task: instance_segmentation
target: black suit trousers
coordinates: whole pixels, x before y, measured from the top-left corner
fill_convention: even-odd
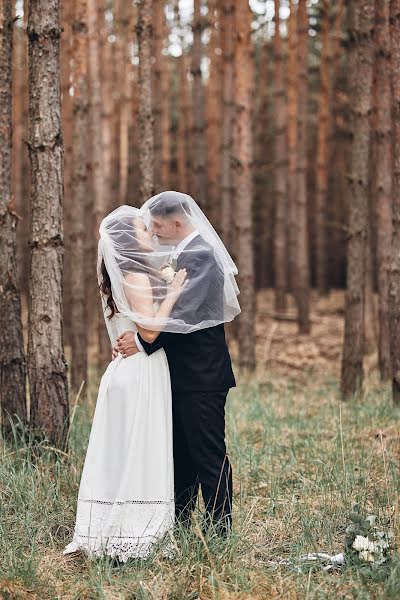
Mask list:
[[[224,392],[174,392],[172,400],[173,410],[173,437],[176,515],[177,519],[186,524],[190,523],[192,513],[195,507],[200,484],[206,510],[206,526],[212,523],[230,528],[232,519],[232,469],[226,452],[225,437],[225,406],[228,390]]]

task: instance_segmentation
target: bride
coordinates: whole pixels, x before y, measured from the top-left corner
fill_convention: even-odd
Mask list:
[[[126,563],[129,557],[144,558],[150,554],[155,544],[161,540],[174,524],[174,492],[171,391],[170,374],[165,353],[163,349],[149,356],[142,351],[124,359],[120,353],[108,366],[101,379],[93,421],[77,499],[76,520],[72,542],[63,550],[64,554],[82,551],[91,557],[108,555]],[[106,324],[112,347],[120,334],[128,330],[138,332],[145,341],[154,342],[167,319],[187,282],[185,269],[179,270],[169,285],[163,280],[160,256],[154,250],[152,238],[138,209],[122,205],[101,222],[98,259],[98,275]],[[142,324],[132,320],[132,316],[140,312]]]

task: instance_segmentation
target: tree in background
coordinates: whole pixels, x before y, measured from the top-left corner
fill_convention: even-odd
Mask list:
[[[296,184],[296,221],[297,225],[296,256],[296,261],[294,277],[294,292],[298,310],[299,333],[306,334],[310,333],[309,302],[309,289],[310,283],[308,245],[307,198],[307,167],[308,113],[308,29],[309,25],[308,18],[306,0],[299,0],[297,12],[297,31],[298,41],[297,52],[298,56],[297,67],[298,82],[297,87],[297,99],[298,103],[297,114],[298,123],[297,128]]]
[[[391,377],[389,298],[389,280],[392,234],[392,151],[391,126],[390,52],[389,11],[389,0],[376,0],[376,14],[374,35],[375,39],[375,67],[377,92],[376,97],[376,127],[374,132],[375,140],[375,167],[374,188],[373,192],[376,205],[377,217],[377,257],[379,312],[379,333],[378,350],[380,377],[387,382]]]
[[[12,434],[12,424],[20,420],[25,424],[27,420],[25,390],[25,374],[26,370],[21,315],[21,305],[18,281],[16,233],[17,217],[12,195],[11,173],[12,145],[12,72],[13,38],[13,14],[11,0],[4,0],[0,5],[0,327],[2,340],[0,346],[0,401],[3,434],[10,438]]]
[[[374,11],[374,0],[357,0],[350,7],[350,26],[349,35],[350,41],[348,71],[348,81],[350,101],[352,141],[350,169],[348,177],[348,198],[349,214],[347,260],[347,287],[345,309],[345,324],[341,379],[341,393],[346,398],[360,391],[363,380],[365,286],[366,280],[366,250],[367,230],[369,225],[368,208],[369,156],[371,130],[370,117],[372,102],[373,45]]]
[[[31,170],[31,232],[30,237],[31,257],[28,336],[28,359],[31,409],[30,414],[31,427],[46,435],[52,444],[65,447],[69,418],[67,370],[63,349],[62,304],[63,236],[62,216],[63,184],[63,143],[61,126],[60,71],[60,49],[59,0],[32,0],[29,4],[28,28],[29,64],[29,106],[30,128],[29,151]]]
[[[220,175],[221,203],[221,233],[225,244],[230,247],[233,236],[231,231],[232,225],[232,206],[233,190],[231,160],[234,108],[234,37],[233,33],[234,27],[234,17],[235,5],[233,1],[219,1],[221,17],[221,45],[223,66],[222,87],[222,117]]]
[[[71,295],[71,381],[72,389],[76,394],[83,382],[87,383],[87,342],[88,338],[87,321],[89,313],[86,309],[85,297],[87,292],[85,264],[90,247],[85,246],[85,239],[89,238],[89,244],[93,234],[92,225],[88,237],[87,226],[92,223],[92,218],[86,220],[85,216],[91,213],[88,179],[89,122],[88,55],[87,0],[74,0],[74,6],[72,27],[73,81],[74,88],[73,105],[72,162],[71,201],[71,222],[70,249],[72,266],[70,283]]]
[[[391,347],[391,368],[393,400],[396,404],[400,404],[400,0],[391,0],[390,7],[391,68],[391,86],[393,149],[392,178],[392,189],[393,207],[392,212],[393,236],[390,267],[389,295]]]
[[[202,48],[201,36],[203,29],[203,22],[201,14],[201,0],[194,0],[193,33],[193,39],[192,62],[191,70],[193,78],[193,100],[194,126],[192,135],[192,139],[194,147],[194,162],[193,166],[194,188],[194,192],[193,197],[202,209],[206,209],[206,149],[205,124],[204,87],[201,70]]]
[[[153,4],[152,0],[140,0],[138,3],[138,19],[136,30],[139,49],[139,78],[138,82],[139,92],[139,104],[138,121],[139,137],[138,160],[140,175],[140,196],[143,202],[155,193],[154,172],[154,141],[152,107],[151,66],[151,52],[153,32],[152,15]]]
[[[238,267],[240,276],[239,283],[241,291],[241,303],[242,313],[239,320],[238,332],[240,365],[252,368],[255,366],[255,354],[254,333],[255,311],[253,244],[252,212],[253,202],[252,169],[253,159],[253,150],[251,108],[254,84],[253,53],[251,41],[251,32],[252,14],[247,0],[239,0],[235,5],[235,42],[234,57],[235,79],[234,99],[235,113],[233,137],[233,176],[235,195],[235,204],[234,217]]]
[[[287,105],[284,85],[282,43],[280,31],[280,19],[279,14],[280,0],[275,0],[275,13],[274,58],[275,79],[274,83],[275,115],[275,181],[274,202],[276,203],[275,216],[274,249],[275,297],[275,307],[278,312],[286,309],[287,272],[288,265],[287,260],[287,223],[288,199],[288,157],[287,134]]]

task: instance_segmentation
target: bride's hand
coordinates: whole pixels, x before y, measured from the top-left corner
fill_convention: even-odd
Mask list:
[[[187,278],[187,269],[180,269],[176,274],[171,282],[168,286],[168,292],[173,294],[174,296],[178,297],[184,288],[187,284],[189,280]]]

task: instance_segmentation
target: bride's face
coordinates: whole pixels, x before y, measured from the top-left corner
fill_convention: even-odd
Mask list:
[[[138,243],[141,250],[149,252],[153,251],[152,237],[150,233],[149,233],[145,224],[141,219],[138,218],[134,220],[135,231]]]

